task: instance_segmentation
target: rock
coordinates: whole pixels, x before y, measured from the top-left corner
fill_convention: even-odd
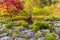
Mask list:
[[[28,39],[33,37],[35,35],[32,33],[28,33],[23,36],[23,37]]]
[[[56,21],[58,22],[54,22],[54,27],[59,27],[60,25],[60,21]]]
[[[32,25],[29,25],[30,30],[32,27]]]
[[[13,40],[13,38],[9,36],[4,36],[6,37],[2,37],[0,40]]]
[[[41,31],[43,36],[44,36],[48,33],[50,33],[50,30],[48,29],[42,29]]]
[[[22,34],[25,38],[27,38],[25,37],[30,38],[34,36],[34,32],[31,31],[33,30],[24,30],[22,33]]]
[[[40,31],[39,30],[36,34],[35,32],[35,37],[38,38],[40,38],[42,35]]]
[[[59,39],[59,35],[56,34],[56,40]]]
[[[45,40],[45,37],[40,37],[42,38],[38,38],[38,40]]]
[[[4,27],[5,27],[6,24],[1,25]]]
[[[19,32],[24,30],[24,28],[22,27],[15,27],[12,29],[13,31],[14,32],[20,33]]]
[[[58,34],[60,30],[59,28],[55,27],[54,28],[54,32]]]
[[[0,34],[4,33],[3,32],[1,28],[0,30]]]
[[[0,28],[3,29],[4,29],[6,24],[0,24]]]
[[[12,33],[14,32],[10,29],[8,29],[9,34],[10,33]]]
[[[7,35],[5,32],[4,34],[0,34],[0,37],[8,36]]]
[[[41,31],[43,32],[50,33],[50,30],[48,29],[42,29]]]
[[[0,27],[2,25],[0,22]]]
[[[28,35],[24,35],[23,38],[28,39],[31,37]]]
[[[33,34],[33,31],[31,30],[26,30],[22,31],[22,34],[26,34],[31,33]]]
[[[31,38],[28,40],[36,40],[36,38]]]
[[[15,40],[23,40],[23,38],[15,38]]]

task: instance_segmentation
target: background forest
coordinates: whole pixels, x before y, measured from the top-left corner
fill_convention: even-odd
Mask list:
[[[7,19],[9,21],[10,20],[10,17],[12,20],[17,21],[18,20],[19,21],[19,20],[23,20],[29,18],[31,16],[32,17],[32,20],[45,20],[47,18],[55,16],[54,17],[58,17],[59,14],[60,14],[60,11],[59,10],[60,10],[60,6],[59,5],[60,5],[60,0],[45,0],[43,1],[43,0],[21,0],[22,5],[21,6],[23,6],[23,8],[22,8],[23,10],[20,10],[20,12],[15,12],[15,13],[14,12],[13,13],[11,12],[10,13],[8,11],[3,11],[6,10],[5,8],[1,8],[2,7],[2,5],[0,5],[0,17],[2,17],[0,18],[1,19],[0,22],[2,22],[2,23],[6,23]],[[14,9],[15,6],[12,6],[11,9],[8,9],[8,10],[13,10],[13,9],[16,10]],[[8,7],[9,7],[9,6]],[[3,20],[4,20],[4,21]],[[2,21],[3,21],[3,22]]]

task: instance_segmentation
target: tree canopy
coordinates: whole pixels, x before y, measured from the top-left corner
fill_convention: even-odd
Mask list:
[[[23,10],[23,6],[21,2],[19,1],[21,0],[0,0],[0,2],[2,5],[2,9],[5,9],[2,11],[13,12],[17,12],[21,10]]]

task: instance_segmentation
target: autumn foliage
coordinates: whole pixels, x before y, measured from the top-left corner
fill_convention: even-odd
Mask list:
[[[23,6],[20,0],[0,0],[0,4],[2,4],[2,9],[3,11],[12,12],[19,12],[17,11],[23,10]]]

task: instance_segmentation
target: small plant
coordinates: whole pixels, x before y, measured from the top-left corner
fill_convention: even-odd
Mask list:
[[[7,29],[11,29],[13,24],[10,23],[5,25]]]
[[[26,28],[28,27],[28,23],[25,21],[18,21],[17,25],[20,26],[22,26]]]
[[[55,38],[53,34],[46,34],[46,39],[44,40],[55,40]]]
[[[50,21],[54,21],[55,20],[55,16],[50,16],[49,19],[50,17]]]
[[[42,22],[37,22],[36,20],[33,24],[33,30],[36,31],[43,29],[48,29],[52,32],[53,29],[52,28],[49,24],[49,23],[44,21]]]
[[[6,32],[7,36],[10,34],[7,30]]]
[[[33,28],[32,28],[34,32],[37,32],[39,29],[39,27],[38,27],[34,25],[33,24]]]

